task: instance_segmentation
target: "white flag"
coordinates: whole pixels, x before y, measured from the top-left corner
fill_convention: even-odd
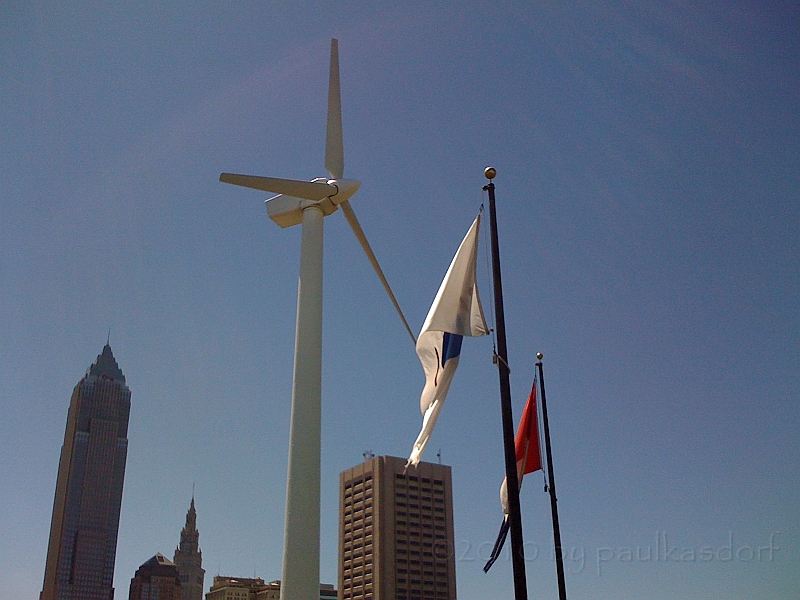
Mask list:
[[[426,380],[420,399],[420,408],[423,415],[422,429],[415,442],[406,466],[417,465],[420,461],[442,407],[458,363],[463,336],[477,336],[489,334],[481,306],[476,283],[476,267],[478,240],[481,214],[479,213],[462,242],[445,276],[427,316],[416,344],[416,350],[424,371]]]

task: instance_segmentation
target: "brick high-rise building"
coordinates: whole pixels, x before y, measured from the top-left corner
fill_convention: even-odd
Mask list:
[[[456,591],[451,470],[449,466],[422,462],[404,472],[406,461],[400,458],[381,456],[372,458],[340,474],[339,575],[338,584],[340,600],[456,600]]]
[[[202,553],[199,548],[199,533],[196,526],[196,512],[194,502],[194,497],[192,497],[190,507],[187,511],[186,522],[181,534],[179,546],[175,550],[173,561],[180,575],[181,587],[181,600],[203,600],[204,575],[205,571],[202,567]]]
[[[73,390],[59,465],[44,580],[40,600],[114,600],[113,578],[128,440],[127,433],[130,404],[130,391],[108,343]]]

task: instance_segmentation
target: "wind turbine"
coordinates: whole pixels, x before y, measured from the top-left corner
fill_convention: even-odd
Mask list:
[[[343,178],[344,160],[338,51],[338,40],[332,39],[331,50],[325,161],[325,167],[330,177],[305,181],[223,173],[219,181],[280,194],[266,201],[267,212],[270,218],[283,228],[301,224],[302,228],[290,434],[286,502],[286,514],[281,591],[281,600],[311,600],[319,597],[321,384],[322,301],[323,271],[323,219],[341,206],[346,218],[385,287],[410,336],[414,338],[348,200],[360,187],[360,181]]]

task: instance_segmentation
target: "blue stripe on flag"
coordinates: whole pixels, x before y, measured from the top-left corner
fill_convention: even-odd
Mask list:
[[[442,355],[441,365],[443,368],[448,360],[459,356],[463,339],[463,335],[453,334],[445,332],[443,336],[442,350],[441,357]]]

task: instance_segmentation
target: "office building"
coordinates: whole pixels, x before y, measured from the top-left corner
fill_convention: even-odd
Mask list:
[[[43,587],[39,600],[114,600],[113,581],[118,531],[128,442],[127,433],[130,406],[130,391],[110,347],[108,343],[74,389],[68,412],[65,436],[60,457]]]
[[[203,600],[204,576],[205,571],[202,567],[202,553],[199,547],[199,533],[196,526],[196,511],[193,496],[187,513],[185,525],[181,532],[180,543],[175,551],[173,560],[180,577],[181,587],[181,600]]]
[[[130,584],[129,600],[181,600],[181,583],[176,566],[162,554],[158,553],[140,566]]]
[[[237,578],[221,576],[215,576],[210,590],[206,595],[206,600],[280,600],[281,580],[266,583],[260,578]],[[320,600],[337,600],[337,592],[332,584],[320,584]]]
[[[269,586],[260,578],[245,578],[222,576],[215,576],[211,587],[209,591],[206,595],[206,600],[254,600],[258,591],[262,591]]]
[[[339,600],[456,600],[456,589],[451,470],[449,466],[422,462],[405,470],[406,459],[379,455],[340,474],[339,577]]]

